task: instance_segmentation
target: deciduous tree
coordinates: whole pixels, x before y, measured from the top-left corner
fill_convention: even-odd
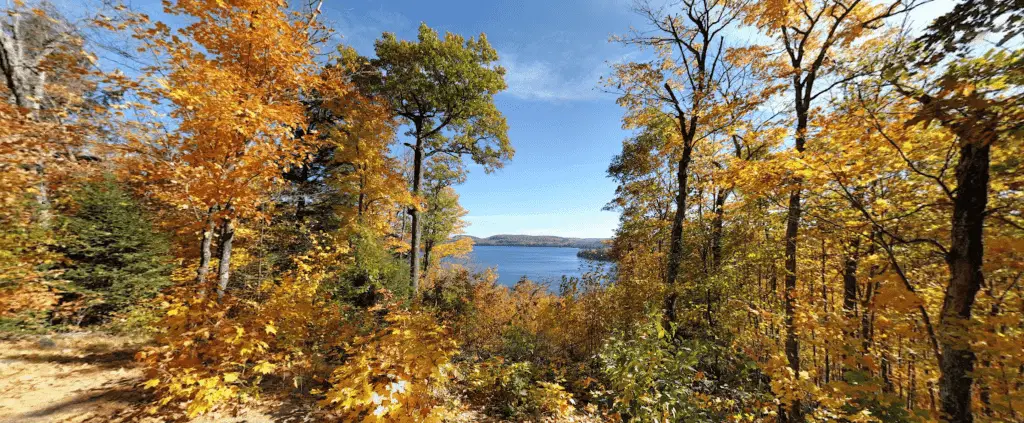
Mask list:
[[[300,96],[314,84],[313,62],[314,42],[311,33],[314,17],[291,14],[286,1],[203,1],[181,0],[166,4],[166,11],[187,21],[187,26],[174,30],[160,21],[137,32],[139,38],[165,61],[146,73],[158,81],[157,94],[168,102],[176,129],[157,139],[137,138],[130,143],[133,176],[151,188],[155,199],[174,208],[186,210],[190,221],[183,223],[186,230],[201,232],[200,252],[197,279],[204,284],[210,263],[215,226],[219,225],[219,256],[217,291],[221,297],[228,288],[233,241],[238,223],[247,219],[264,217],[262,206],[282,179],[282,171],[301,164],[309,149],[293,128],[304,126],[306,118]]]
[[[496,65],[499,56],[482,33],[479,38],[466,39],[456,34],[447,33],[442,37],[433,29],[421,23],[417,41],[399,41],[393,33],[386,33],[375,45],[376,57],[368,61],[375,74],[361,79],[371,94],[388,102],[393,114],[402,118],[409,127],[407,135],[413,138],[407,145],[413,152],[412,192],[417,203],[409,209],[412,219],[410,261],[413,292],[417,291],[421,272],[422,192],[426,160],[435,155],[468,156],[489,171],[500,167],[515,154],[507,136],[507,123],[494,104],[493,96],[505,88],[504,69]]]
[[[656,121],[662,120],[664,115],[670,116],[673,130],[661,133],[663,143],[657,147],[660,154],[670,157],[675,163],[675,204],[665,276],[666,283],[670,285],[665,304],[666,318],[674,321],[677,295],[671,287],[676,282],[685,253],[683,235],[688,205],[690,170],[695,147],[726,128],[729,114],[724,112],[728,98],[721,95],[721,84],[733,67],[726,60],[728,43],[725,39],[726,32],[739,18],[738,10],[721,2],[682,1],[677,12],[657,8],[650,3],[638,3],[636,10],[646,21],[650,31],[638,31],[618,39],[623,43],[653,49],[657,56],[653,61],[615,65],[615,75],[606,83],[623,93],[617,102],[629,110],[623,126],[630,128],[657,127]]]
[[[808,139],[812,137],[809,122],[814,112],[815,101],[846,78],[837,68],[843,62],[837,59],[838,53],[855,47],[855,42],[881,26],[886,18],[912,7],[914,3],[904,4],[900,2],[879,5],[860,0],[849,2],[824,0],[808,2],[787,1],[769,2],[750,2],[744,7],[745,23],[754,25],[774,40],[774,46],[782,51],[775,64],[776,77],[790,81],[793,112],[793,148],[797,157],[806,150]],[[802,210],[800,176],[795,176],[792,180],[788,203],[785,239],[785,270],[786,356],[793,375],[801,375],[799,341],[794,325],[797,297],[797,246]],[[796,398],[789,404],[787,412],[792,423],[804,420],[800,399]]]

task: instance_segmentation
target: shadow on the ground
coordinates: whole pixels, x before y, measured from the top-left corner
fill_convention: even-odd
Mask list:
[[[149,398],[143,390],[122,386],[109,389],[104,389],[96,390],[72,397],[66,400],[42,409],[36,410],[22,415],[23,418],[40,419],[70,411],[80,406],[91,405],[102,403],[110,405],[116,404],[122,407],[132,404],[141,404]]]
[[[329,419],[316,403],[318,398],[308,394],[310,386],[296,387],[290,379],[268,375],[262,385],[263,389],[274,398],[275,405],[266,408],[264,412],[272,423],[299,423],[329,421],[334,421],[334,419]]]
[[[286,401],[269,414],[274,423],[300,423],[324,421],[324,412],[315,409],[310,403],[305,403],[297,399],[294,399]]]
[[[77,346],[73,353],[55,348],[5,355],[0,361],[16,361],[60,369],[55,375],[57,379],[74,383],[79,380],[103,377],[106,381],[100,386],[70,394],[58,394],[45,404],[24,407],[14,420],[6,420],[0,416],[0,422],[30,422],[35,423],[59,421],[69,415],[77,416],[81,422],[98,423],[148,421],[153,418],[163,421],[187,421],[184,416],[159,414],[154,418],[145,411],[156,401],[151,391],[140,387],[141,379],[134,373],[115,372],[120,369],[134,369],[138,364],[133,357],[142,345],[101,345]],[[309,387],[295,388],[290,380],[268,376],[263,384],[265,395],[261,404],[243,405],[233,413],[221,410],[236,417],[207,416],[197,420],[202,422],[301,423],[335,420],[316,405],[317,398],[308,394]]]
[[[133,366],[134,362],[135,349],[117,350],[99,353],[88,354],[79,356],[53,353],[37,353],[14,355],[7,356],[6,359],[11,360],[18,360],[35,363],[74,364],[86,364],[99,367],[103,369],[109,369]]]

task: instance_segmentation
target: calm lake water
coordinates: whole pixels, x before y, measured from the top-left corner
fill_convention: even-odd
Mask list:
[[[556,289],[562,276],[580,276],[588,267],[588,261],[576,257],[578,248],[547,247],[491,246],[474,246],[471,254],[465,259],[453,259],[452,262],[463,264],[479,271],[489,268],[496,267],[499,276],[498,281],[501,285],[512,286],[524,275],[535,282],[552,282],[551,286]]]

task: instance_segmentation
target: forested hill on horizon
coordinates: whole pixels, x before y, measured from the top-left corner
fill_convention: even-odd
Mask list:
[[[541,235],[537,236],[531,235],[521,235],[501,234],[483,238],[466,235],[464,238],[469,238],[473,240],[475,246],[519,246],[542,247],[565,247],[586,249],[603,248],[607,246],[606,243],[607,239],[599,238],[575,238]]]

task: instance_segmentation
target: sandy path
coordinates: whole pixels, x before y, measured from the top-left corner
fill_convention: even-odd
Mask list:
[[[73,333],[42,337],[28,337],[17,340],[0,340],[0,423],[73,422],[101,422],[123,420],[145,397],[139,390],[134,388],[142,374],[133,364],[133,356],[139,344],[128,339],[102,335]]]
[[[140,386],[144,376],[134,361],[135,352],[143,345],[138,340],[95,333],[71,333],[48,336],[25,336],[14,339],[0,339],[0,423],[159,423],[165,420],[147,414],[142,411],[152,399]],[[312,408],[310,401],[283,401],[267,396],[252,407],[242,407],[230,413],[215,413],[195,419],[189,423],[296,423],[333,421]],[[457,422],[493,421],[468,412],[458,417]]]
[[[0,423],[124,423],[131,422],[154,423],[164,421],[141,412],[147,402],[153,400],[140,386],[143,374],[134,361],[134,354],[143,345],[136,340],[95,333],[71,333],[43,337],[35,336],[12,339],[0,339]],[[234,415],[212,414],[195,419],[191,423],[293,423],[319,421],[307,407],[288,405],[275,401],[266,401],[260,405],[260,411],[245,406]]]

